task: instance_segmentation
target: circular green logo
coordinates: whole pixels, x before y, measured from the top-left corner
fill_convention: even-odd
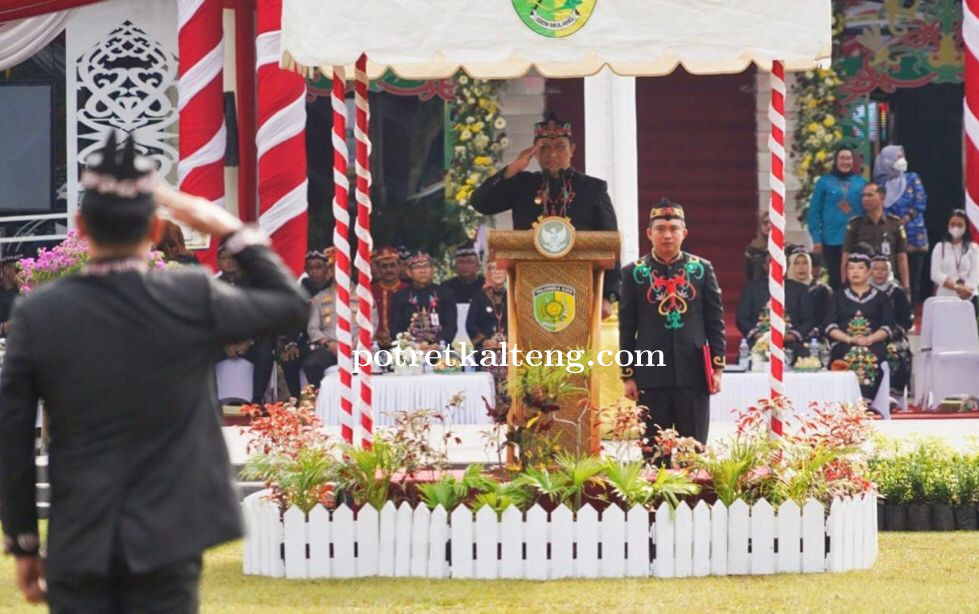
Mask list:
[[[514,8],[524,24],[536,33],[549,38],[559,38],[569,36],[585,25],[595,8],[596,0],[513,0]]]

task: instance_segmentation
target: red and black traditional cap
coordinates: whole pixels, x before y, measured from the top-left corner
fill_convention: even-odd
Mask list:
[[[454,255],[456,259],[463,257],[472,256],[478,258],[478,253],[473,242],[469,241],[457,247]]]
[[[535,123],[534,128],[534,137],[535,141],[540,138],[551,138],[564,137],[570,139],[572,138],[572,127],[570,122],[559,121],[552,112],[544,121]]]
[[[664,197],[650,210],[649,221],[657,219],[676,219],[685,220],[685,216],[683,206],[678,203],[675,203]]]
[[[379,262],[387,260],[395,260],[399,259],[399,252],[394,246],[383,246],[375,251],[374,258],[375,262]]]
[[[305,260],[319,260],[323,261],[328,265],[334,264],[336,260],[336,247],[329,247],[322,250],[311,250],[306,253]]]
[[[156,207],[152,194],[157,182],[156,166],[152,159],[138,154],[133,136],[128,136],[125,142],[120,148],[117,144],[116,132],[111,130],[103,147],[86,158],[86,167],[82,172],[80,182],[84,190],[81,201],[81,209],[90,210],[108,205],[138,206],[146,210],[147,216]]]
[[[871,257],[864,253],[859,252],[855,252],[848,255],[847,263],[861,263],[870,266],[871,262]]]
[[[421,251],[416,251],[408,258],[407,263],[409,269],[415,268],[432,264],[432,260],[429,254]]]

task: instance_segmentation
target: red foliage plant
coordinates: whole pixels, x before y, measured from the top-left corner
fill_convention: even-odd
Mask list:
[[[243,407],[241,412],[250,418],[250,426],[241,429],[251,437],[248,446],[248,453],[273,454],[283,454],[295,458],[302,449],[318,445],[327,445],[327,438],[322,429],[322,424],[311,402],[307,400],[298,401],[292,398],[289,402],[266,404],[264,408],[256,404]]]

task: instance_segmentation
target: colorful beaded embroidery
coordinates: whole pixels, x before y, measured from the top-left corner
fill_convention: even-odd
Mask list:
[[[638,261],[633,271],[634,282],[641,285],[649,280],[650,286],[646,294],[646,298],[649,303],[657,305],[658,313],[666,318],[665,328],[673,330],[682,328],[683,324],[682,318],[688,309],[688,303],[696,298],[697,294],[696,289],[691,283],[691,279],[699,279],[703,277],[705,270],[703,263],[697,257],[689,257],[679,272],[668,278],[662,275],[657,271],[653,271],[646,260]]]

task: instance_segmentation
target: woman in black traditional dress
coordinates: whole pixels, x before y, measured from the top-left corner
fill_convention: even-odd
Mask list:
[[[890,369],[890,379],[891,395],[901,398],[910,381],[911,369],[911,353],[907,334],[912,329],[914,315],[907,292],[894,281],[890,258],[883,255],[876,255],[872,258],[871,271],[871,282],[874,287],[888,296],[894,306],[895,324],[891,338],[887,344],[887,358]]]
[[[862,253],[850,254],[847,264],[847,284],[833,294],[826,321],[825,333],[831,345],[831,359],[834,365],[843,364],[857,374],[862,394],[868,402],[874,399],[879,387],[882,373],[881,366],[887,358],[886,342],[892,337],[895,325],[894,305],[886,294],[870,286],[870,257]]]
[[[484,370],[490,372],[494,379],[496,394],[496,407],[486,407],[492,418],[499,423],[505,422],[509,408],[509,394],[507,388],[507,368],[502,353],[507,334],[507,304],[506,271],[494,262],[489,262],[486,268],[486,284],[482,291],[473,295],[466,321],[466,330],[479,357],[477,361]],[[491,360],[487,353],[497,352],[497,360]]]
[[[805,331],[805,342],[814,336],[822,338],[822,331],[832,295],[832,289],[814,277],[812,258],[803,246],[796,245],[787,248],[788,258],[786,278],[805,284],[808,289],[812,312],[813,331]]]

